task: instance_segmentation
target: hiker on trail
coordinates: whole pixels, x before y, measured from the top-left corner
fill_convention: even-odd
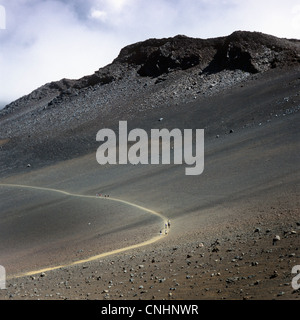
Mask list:
[[[162,235],[162,230],[160,230],[160,235]]]
[[[169,234],[168,233],[167,229],[165,229],[165,235]]]
[[[167,229],[168,225],[166,221],[165,225],[165,229]]]
[[[168,228],[170,228],[170,220],[168,218]]]

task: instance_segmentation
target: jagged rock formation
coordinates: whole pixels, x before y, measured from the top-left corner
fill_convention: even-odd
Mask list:
[[[207,72],[218,72],[225,69],[232,70],[239,69],[248,72],[255,73],[265,71],[270,68],[281,67],[285,65],[296,64],[300,62],[299,49],[299,41],[286,40],[259,33],[241,32],[234,32],[234,33],[227,37],[206,40],[189,38],[184,36],[179,36],[169,39],[151,39],[144,42],[135,44],[124,48],[115,62],[128,63],[139,67],[138,74],[142,76],[149,76],[156,77],[174,70],[185,70],[198,65]]]

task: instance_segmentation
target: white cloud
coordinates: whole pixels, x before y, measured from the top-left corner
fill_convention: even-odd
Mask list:
[[[296,33],[297,31],[299,35],[300,33],[300,4],[295,6],[294,6],[291,11],[292,11],[292,25],[291,23],[292,28],[296,30]]]
[[[4,8],[1,4],[0,7],[0,29],[6,29],[6,13],[5,6]]]
[[[154,37],[160,38],[183,34],[194,37],[204,38],[228,35],[236,30],[260,31],[281,37],[294,38],[299,38],[300,32],[300,9],[298,0],[150,0],[33,0],[1,1],[6,10],[6,30],[0,30],[0,101],[7,101],[15,99],[50,81],[58,80],[64,77],[69,78],[77,78],[92,73],[100,67],[110,63],[117,55],[122,47],[128,44]]]
[[[65,77],[70,78],[78,78],[92,73],[113,60],[120,50],[120,45],[124,46],[126,42],[121,41],[105,30],[98,30],[80,20],[70,8],[59,2],[50,1],[37,3],[34,7],[21,7],[23,15],[28,16],[26,20],[18,10],[13,12],[15,19],[20,21],[21,25],[10,23],[7,29],[7,36],[3,33],[0,37],[0,68],[1,72],[0,85],[0,100],[8,102],[30,92],[36,88],[48,82],[58,80]]]
[[[106,3],[110,5],[113,9],[120,12],[120,11],[126,7],[126,6],[131,5],[135,3],[135,1],[131,0],[107,0]]]
[[[104,22],[107,20],[107,12],[99,10],[93,8],[92,10],[91,8],[91,12],[90,16],[92,19],[96,19],[101,21]]]

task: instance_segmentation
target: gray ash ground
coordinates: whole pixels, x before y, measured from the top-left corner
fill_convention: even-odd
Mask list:
[[[210,232],[194,233],[192,242],[190,235],[184,235],[175,242],[166,240],[163,244],[156,245],[152,248],[139,249],[134,252],[114,256],[92,263],[85,263],[79,266],[67,268],[8,281],[7,290],[0,292],[2,299],[31,299],[54,300],[59,299],[126,300],[143,299],[141,300],[219,299],[300,299],[300,290],[293,289],[291,283],[292,276],[291,271],[293,266],[299,262],[300,255],[299,246],[300,221],[295,221],[295,216],[299,216],[299,212],[279,211],[273,209],[268,217],[260,214],[253,218],[256,227],[245,233],[243,226],[231,222],[225,225],[217,225],[217,232],[213,236]],[[281,226],[269,222],[270,216],[279,216],[280,221],[284,221]],[[281,240],[273,246],[274,234],[280,235]]]

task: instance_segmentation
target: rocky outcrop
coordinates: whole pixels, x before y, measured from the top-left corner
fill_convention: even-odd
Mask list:
[[[252,73],[264,72],[272,68],[296,65],[300,63],[300,42],[291,40],[282,39],[256,32],[251,33],[238,31],[227,37],[218,46],[217,52],[216,54],[205,71],[212,72],[218,72],[225,69],[231,70],[238,69]]]
[[[176,70],[185,70],[199,65],[203,67],[208,64],[215,54],[215,46],[219,39],[206,40],[189,38],[184,36],[177,36],[173,38],[161,39],[152,39],[128,46],[121,50],[120,54],[114,62],[127,63],[138,67],[138,74],[141,76],[157,77],[168,72]]]
[[[175,70],[185,70],[199,65],[207,72],[219,72],[225,69],[232,70],[239,69],[248,72],[254,73],[266,71],[271,68],[300,63],[300,42],[297,40],[280,39],[272,36],[256,32],[248,32],[238,31],[226,37],[211,39],[195,39],[182,36],[177,36],[173,38],[161,39],[152,39],[128,46],[121,50],[119,57],[114,62],[127,63],[138,66],[138,74],[144,76],[157,77]]]

